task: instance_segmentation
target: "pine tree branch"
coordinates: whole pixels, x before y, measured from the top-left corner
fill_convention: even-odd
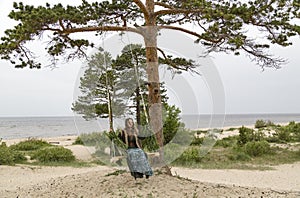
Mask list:
[[[168,9],[160,10],[156,12],[155,11],[155,16],[164,15],[168,15],[183,14],[190,14],[201,13],[205,11],[206,10],[200,9],[191,10],[185,9],[180,9],[174,8],[172,9]]]
[[[160,2],[155,2],[155,5],[159,6],[170,9],[176,9],[174,7],[164,3]]]
[[[140,8],[143,13],[146,19],[147,18],[149,17],[149,13],[144,4],[139,0],[133,0],[134,3]]]
[[[224,38],[220,38],[216,40],[212,39],[205,38],[200,34],[196,32],[194,32],[184,28],[173,26],[166,26],[162,25],[164,26],[158,26],[159,29],[170,29],[184,32],[185,33],[192,35],[196,37],[200,40],[201,39],[203,39],[210,42],[214,43],[218,43]]]
[[[68,34],[82,32],[87,32],[104,31],[124,31],[133,32],[138,34],[142,34],[142,32],[137,29],[138,28],[115,26],[101,26],[99,27],[85,27],[77,28],[61,29],[46,27],[47,28],[42,28],[42,30],[46,30],[55,31],[61,34]]]

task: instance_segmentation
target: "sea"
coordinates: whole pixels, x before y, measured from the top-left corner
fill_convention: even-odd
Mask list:
[[[100,132],[108,129],[108,120],[104,119],[90,120],[88,121],[79,116],[75,116],[63,117],[59,116],[57,117],[0,117],[0,139],[36,138],[53,137],[73,135],[78,135],[84,133]],[[209,115],[205,114],[203,115],[187,115],[181,116],[181,120],[185,125],[186,128],[193,129],[233,127],[248,126],[254,125],[257,120],[271,121],[276,124],[285,124],[291,122],[291,121],[300,122],[300,114],[238,114],[216,115]],[[124,128],[124,119],[120,118],[114,119],[114,128]]]

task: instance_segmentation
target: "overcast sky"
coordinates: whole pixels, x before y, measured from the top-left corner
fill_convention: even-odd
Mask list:
[[[230,55],[220,54],[216,54],[210,59],[217,71],[220,79],[224,88],[225,98],[225,113],[229,114],[238,113],[244,114],[251,113],[300,113],[300,80],[299,76],[300,72],[300,58],[299,54],[300,46],[300,37],[294,39],[296,45],[286,48],[275,47],[271,50],[276,55],[288,59],[288,63],[278,70],[272,69],[267,69],[264,71],[244,56],[236,57]],[[74,115],[70,109],[73,101],[74,89],[78,75],[79,70],[82,65],[81,61],[75,61],[64,64],[55,69],[45,67],[39,70],[21,69],[16,69],[8,61],[0,60],[0,116],[59,116]],[[0,6],[1,10],[0,15],[1,22],[0,31],[0,36],[4,36],[4,29],[12,28],[15,22],[10,20],[7,16],[12,7],[12,1],[0,1]],[[200,94],[196,93],[197,103],[200,104],[201,113],[211,113],[210,109],[204,106],[211,106],[213,102],[209,101],[209,97],[203,100]],[[38,4],[41,0],[22,0],[27,4]],[[199,80],[208,86],[208,92],[211,87],[209,80]],[[61,2],[68,3],[68,1],[51,0],[50,2]],[[194,90],[200,89],[201,85],[195,85]],[[79,0],[73,0],[69,3],[80,2]],[[183,99],[181,102],[187,103],[188,100]],[[176,102],[176,96],[180,93],[174,93]],[[193,105],[186,108],[193,108]],[[181,92],[177,90],[174,92]]]

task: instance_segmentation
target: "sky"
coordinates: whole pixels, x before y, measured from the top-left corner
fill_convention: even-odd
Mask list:
[[[199,110],[198,113],[206,113],[217,112],[212,109],[219,103],[224,109],[223,113],[230,114],[283,113],[300,113],[300,80],[299,76],[300,72],[300,58],[299,54],[300,46],[300,37],[294,39],[294,45],[286,48],[276,47],[270,48],[273,54],[287,59],[288,63],[283,65],[281,69],[262,69],[246,57],[242,56],[237,57],[232,55],[224,54],[213,54],[210,58],[210,65],[212,65],[214,75],[204,75],[201,77],[195,77],[194,82],[189,76],[175,77],[174,81],[170,82],[169,93],[172,96],[170,101],[186,109],[187,114],[193,112],[196,102]],[[48,67],[44,67],[40,70],[32,69],[17,69],[7,61],[0,60],[0,117],[21,116],[72,116],[71,105],[74,100],[74,95],[80,74],[80,69],[84,63],[78,60],[59,65],[55,69]],[[4,30],[13,27],[16,23],[8,18],[7,16],[12,7],[12,1],[0,1],[0,6],[1,10],[0,15],[1,22],[0,31],[0,36],[4,36]],[[27,4],[33,4],[38,5],[41,0],[22,0]],[[50,0],[51,3],[60,2],[68,3],[68,1]],[[191,89],[185,89],[184,83],[188,83]],[[72,0],[71,3],[79,3],[79,0]]]

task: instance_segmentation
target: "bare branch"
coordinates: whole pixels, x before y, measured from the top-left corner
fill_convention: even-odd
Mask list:
[[[212,39],[205,38],[204,39],[202,35],[196,32],[191,31],[184,28],[173,26],[158,26],[159,29],[169,29],[181,31],[188,34],[192,35],[198,38],[199,39],[203,39],[210,42],[214,43],[218,43],[222,41],[221,40],[224,38],[220,37],[220,38],[216,40]]]
[[[272,67],[276,69],[280,69],[281,67],[279,66],[286,62],[287,61],[281,58],[277,58],[271,57],[272,56],[259,52],[261,51],[257,51],[250,49],[248,49],[244,46],[241,48],[246,52],[248,53],[249,57],[252,61],[257,62],[258,65],[263,69],[266,67]],[[252,57],[250,56],[251,54],[252,56]],[[250,47],[249,45],[248,47]]]
[[[66,29],[61,19],[59,19],[59,23],[63,30],[65,30]]]
[[[165,53],[163,50],[157,47],[157,49],[162,55],[167,64],[168,65],[177,70],[185,71],[189,71],[189,70],[194,73],[199,74],[199,72],[195,70],[196,65],[192,64],[191,62],[187,61],[188,65],[178,65],[171,60]]]
[[[146,19],[147,18],[149,17],[149,13],[144,4],[139,0],[133,0],[134,3],[140,8],[143,13]]]
[[[99,27],[86,27],[76,28],[64,29],[64,30],[53,28],[48,27],[41,29],[44,30],[56,31],[59,32],[61,34],[68,34],[80,32],[86,32],[103,31],[127,31],[136,33],[141,34],[143,33],[136,28],[128,27],[109,26],[101,26]]]

